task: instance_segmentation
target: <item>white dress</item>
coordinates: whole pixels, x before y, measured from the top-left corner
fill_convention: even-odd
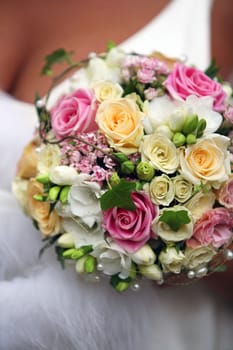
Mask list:
[[[197,350],[229,350],[233,348],[233,334],[232,329],[233,311],[219,299],[201,281],[191,286],[164,288],[149,285],[142,288],[140,292],[129,291],[122,295],[117,294],[107,283],[95,284],[84,282],[77,277],[72,267],[63,271],[57,261],[52,249],[46,251],[42,259],[38,260],[38,250],[41,245],[40,235],[33,227],[30,219],[24,216],[10,192],[11,182],[14,176],[15,166],[24,145],[30,140],[36,121],[36,114],[33,106],[16,100],[2,92],[0,96],[0,114],[1,118],[0,139],[1,160],[0,165],[0,350],[142,350]],[[161,13],[145,27],[121,45],[126,49],[147,53],[155,49],[173,56],[187,54],[191,61],[203,68],[209,63],[209,31],[211,0],[173,0]]]

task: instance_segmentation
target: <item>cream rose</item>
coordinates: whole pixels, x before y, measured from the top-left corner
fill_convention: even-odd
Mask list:
[[[159,257],[159,261],[161,262],[164,272],[167,272],[180,273],[182,268],[185,256],[182,251],[177,252],[176,248],[174,247],[167,247],[165,250],[160,253]]]
[[[150,161],[151,165],[155,167],[155,169],[159,170],[167,174],[174,173],[177,169],[179,164],[179,160],[176,148],[172,141],[163,134],[157,133],[152,134],[144,136],[143,140],[141,144],[142,160],[145,161]]]
[[[197,221],[202,215],[204,213],[209,210],[213,208],[215,201],[216,198],[213,192],[211,191],[205,193],[201,191],[200,191],[191,198],[185,205],[186,209],[187,207],[191,213],[194,220],[195,221]]]
[[[105,81],[97,81],[92,84],[92,88],[94,89],[96,98],[99,102],[103,102],[105,100],[116,99],[121,97],[123,92],[123,90],[121,86],[117,83],[113,83],[112,81],[108,81],[104,80]]]
[[[191,197],[193,189],[193,185],[184,178],[183,176],[179,175],[172,179],[173,181],[175,195],[175,199],[181,203],[183,203],[185,202]]]
[[[17,176],[21,177],[22,178],[28,179],[37,175],[38,153],[37,155],[36,148],[39,146],[33,141],[29,142],[24,149],[20,159],[17,165]]]
[[[169,210],[175,211],[179,211],[184,210],[188,213],[188,217],[190,218],[190,222],[188,224],[184,224],[180,226],[180,228],[176,231],[172,230],[172,229],[169,225],[162,221],[159,221],[159,218],[154,220],[152,223],[152,228],[155,233],[165,241],[168,242],[177,242],[188,239],[192,236],[193,232],[193,219],[190,212],[183,206],[175,206],[171,208]],[[162,215],[164,211],[169,209],[161,209],[160,213],[160,217]]]
[[[172,181],[167,175],[163,174],[164,175],[158,176],[153,178],[149,185],[149,195],[151,199],[152,202],[158,205],[168,206],[172,201],[174,198],[174,187]]]
[[[213,187],[219,187],[219,184],[227,180],[230,173],[230,160],[229,153],[227,149],[229,141],[229,138],[221,135],[213,134],[198,140],[196,144],[190,146],[185,149],[181,149],[180,156],[181,173],[186,179],[194,184],[198,184],[202,181],[211,183]]]
[[[39,152],[38,168],[39,172],[43,174],[50,173],[48,172],[56,166],[60,165],[61,159],[61,153],[60,149],[58,145],[47,144],[42,147],[40,153]]]
[[[208,246],[201,246],[199,247],[194,249],[190,248],[186,248],[184,253],[185,255],[185,259],[184,263],[185,267],[189,268],[190,269],[195,269],[202,265],[204,265],[211,261],[213,257],[216,253],[214,249],[212,247]]]
[[[96,121],[99,127],[99,128],[108,139],[109,142],[112,147],[127,155],[137,152],[143,135],[143,131],[142,120],[144,115],[139,109],[135,101],[129,98],[121,98],[119,99],[111,100],[107,100],[101,103],[98,110],[97,109]]]

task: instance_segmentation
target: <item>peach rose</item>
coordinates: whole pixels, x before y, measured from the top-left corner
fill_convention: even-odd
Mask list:
[[[144,115],[139,109],[135,101],[132,99],[126,97],[113,100],[107,100],[101,103],[97,112],[96,121],[100,129],[108,139],[111,146],[118,150],[127,155],[137,152],[141,140],[143,136],[143,132],[142,119]]]
[[[230,173],[230,160],[229,153],[227,149],[229,141],[229,138],[221,135],[213,134],[201,139],[195,144],[186,148],[181,150],[180,157],[181,172],[184,177],[189,181],[194,184],[200,184],[201,181],[207,182],[211,182],[214,187],[219,187],[219,183],[226,181]]]
[[[22,155],[18,163],[17,170],[17,176],[21,177],[22,178],[28,179],[37,175],[38,153],[37,155],[36,149],[38,146],[35,141],[31,141],[31,142],[27,144],[23,151]]]
[[[43,185],[34,179],[30,179],[28,184],[27,195],[27,210],[30,216],[38,223],[39,229],[44,237],[51,236],[60,232],[61,224],[61,220],[57,214],[55,210],[50,212],[50,204],[47,202],[39,201],[34,199],[33,196],[37,194],[43,194]]]

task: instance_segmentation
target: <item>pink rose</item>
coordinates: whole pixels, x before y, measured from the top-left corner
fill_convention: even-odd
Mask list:
[[[233,179],[229,179],[227,182],[222,185],[220,189],[217,193],[217,198],[220,204],[229,209],[233,209]]]
[[[56,106],[52,109],[51,113],[51,117],[52,127],[54,131],[57,138],[61,139],[67,136],[73,136],[77,135],[82,132],[89,132],[97,130],[97,125],[95,122],[95,118],[97,106],[94,99],[94,94],[91,90],[83,89],[78,89],[70,95],[62,97],[58,102]]]
[[[187,246],[194,249],[198,247],[203,246],[211,245],[215,248],[218,248],[225,244],[229,242],[232,237],[233,217],[231,213],[225,208],[220,207],[208,211],[202,215],[200,219],[195,223],[192,237],[187,241]]]
[[[107,232],[113,239],[116,243],[128,252],[132,253],[136,251],[140,248],[151,238],[153,234],[151,228],[151,224],[153,219],[158,216],[159,210],[157,206],[153,205],[149,198],[145,193],[141,192],[132,192],[132,199],[136,206],[136,210],[132,211],[115,207],[107,210],[103,214],[103,225]]]
[[[226,97],[226,94],[222,88],[221,84],[207,76],[204,72],[193,67],[191,67],[181,64],[176,63],[173,70],[164,83],[171,96],[175,99],[180,99],[184,100],[190,95],[194,95],[198,97],[209,96],[213,97],[214,101],[213,106],[215,110],[220,112],[224,110],[224,101]]]

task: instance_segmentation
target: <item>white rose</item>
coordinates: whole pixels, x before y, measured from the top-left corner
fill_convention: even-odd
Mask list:
[[[101,102],[105,100],[121,98],[123,91],[122,87],[118,84],[111,81],[107,81],[103,80],[105,81],[95,81],[92,85],[93,88],[95,92],[96,97],[99,102]]]
[[[213,187],[217,188],[223,182],[227,180],[230,173],[230,156],[228,150],[229,138],[222,135],[213,134],[207,136],[200,139],[193,145],[186,148],[182,148],[180,151],[180,157],[181,173],[186,179],[192,183],[197,185],[201,183],[201,181],[211,183]]]
[[[202,265],[204,265],[211,261],[213,257],[216,253],[213,247],[207,246],[202,246],[194,249],[190,248],[186,248],[184,254],[185,254],[185,258],[184,265],[189,269],[195,269]]]
[[[148,244],[146,244],[134,253],[130,255],[131,259],[137,264],[142,265],[149,265],[153,264],[156,258],[156,255]]]
[[[59,147],[58,146],[58,145],[47,144],[47,145],[42,146],[38,157],[39,157],[38,162],[38,169],[40,173],[44,174],[49,173],[49,171],[60,164],[61,160],[61,152]]]
[[[181,269],[182,268],[185,256],[182,251],[177,252],[176,248],[174,247],[167,247],[165,250],[160,253],[159,257],[159,261],[160,261],[165,272],[167,272],[180,273]]]
[[[172,179],[174,186],[175,195],[175,199],[181,203],[183,203],[187,201],[191,196],[193,191],[193,185],[185,179],[184,178],[183,176],[179,175]]]
[[[78,184],[85,180],[89,180],[89,175],[85,174],[78,174],[76,170],[73,168],[69,166],[61,165],[62,166],[57,166],[51,169],[49,176],[51,182],[58,185],[69,185]]]
[[[177,169],[179,164],[179,160],[176,147],[165,135],[158,133],[153,134],[144,136],[143,140],[140,147],[142,154],[142,161],[149,161],[152,166],[156,169],[161,171],[167,174],[174,173]]]
[[[128,277],[130,272],[131,264],[131,258],[127,255],[123,249],[113,242],[107,242],[103,241],[94,247],[94,251],[90,254],[96,257],[98,263],[102,265],[102,269],[105,275],[114,275],[118,273],[120,278],[124,279]]]
[[[152,228],[155,233],[165,241],[170,242],[177,242],[188,239],[192,236],[193,232],[193,219],[190,212],[183,206],[178,206],[178,205],[169,209],[170,212],[170,210],[174,211],[178,211],[183,210],[187,212],[190,219],[190,221],[188,224],[184,224],[180,226],[180,228],[176,231],[172,230],[172,228],[167,224],[165,222],[159,221],[159,218],[155,219],[152,223]],[[164,211],[168,209],[162,209],[160,212],[160,216],[162,215]]]
[[[158,205],[168,206],[172,201],[174,198],[174,187],[172,181],[167,175],[163,174],[164,175],[158,176],[153,178],[149,185],[149,195],[151,199],[152,202]]]
[[[216,199],[215,194],[211,191],[209,191],[205,193],[201,191],[196,194],[186,203],[185,202],[185,207],[188,208],[191,213],[194,220],[195,221],[199,219],[205,212],[213,208]]]

